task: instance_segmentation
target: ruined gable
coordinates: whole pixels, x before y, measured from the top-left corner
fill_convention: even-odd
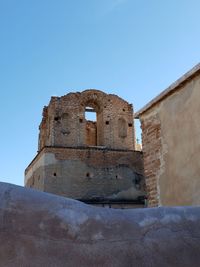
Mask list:
[[[39,149],[40,150],[45,146],[63,146],[61,147],[69,146],[73,147],[80,146],[104,146],[115,149],[134,149],[135,141],[133,119],[133,110],[132,106],[122,99],[115,95],[109,95],[97,90],[87,90],[81,93],[71,93],[61,97],[52,97],[48,107],[44,107],[43,118],[40,128]],[[96,121],[92,123],[86,119],[85,114],[87,112],[92,112],[96,113]]]

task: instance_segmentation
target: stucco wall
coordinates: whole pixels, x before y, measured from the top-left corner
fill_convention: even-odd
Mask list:
[[[144,195],[144,185],[142,152],[113,150],[89,148],[44,148],[26,170],[25,176],[25,185],[28,187],[32,187],[44,191],[72,198],[84,200],[91,199],[130,200],[134,200]],[[39,183],[40,180],[44,181],[44,184]]]
[[[152,107],[140,116],[143,132],[143,142],[145,175],[147,176],[147,186],[149,198],[155,202],[150,202],[150,206],[159,205],[200,205],[200,125],[199,121],[200,109],[200,79],[199,75],[184,83],[182,87],[177,89],[174,93]],[[156,142],[157,146],[153,147]]]
[[[196,267],[200,266],[200,207],[186,207],[120,210],[98,208],[87,205],[77,201],[46,193],[9,184],[0,183],[0,267],[74,267],[162,267]]]

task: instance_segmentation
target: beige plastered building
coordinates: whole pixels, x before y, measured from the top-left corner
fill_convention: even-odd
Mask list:
[[[146,189],[148,197],[148,207],[159,206],[171,206],[194,205],[200,205],[200,63],[194,67],[194,68],[184,75],[144,107],[135,114],[135,118],[140,119],[142,131],[142,142],[144,161],[144,165],[146,181]]]

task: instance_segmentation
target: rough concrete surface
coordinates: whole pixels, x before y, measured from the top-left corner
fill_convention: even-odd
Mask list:
[[[34,190],[0,182],[0,266],[7,267],[12,267],[21,266],[25,267],[48,266],[74,266],[88,267],[93,266],[119,266],[123,267],[130,266],[147,267],[168,266],[185,267],[200,266],[200,207],[186,207],[160,208],[125,210],[118,210],[93,207],[77,201],[41,192]]]

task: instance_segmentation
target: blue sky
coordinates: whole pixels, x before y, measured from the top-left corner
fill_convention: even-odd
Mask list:
[[[1,125],[0,138],[1,142],[0,159],[0,180],[7,182],[23,185],[24,177],[24,169],[37,153],[38,127],[41,120],[42,109],[49,101],[52,94],[60,96],[72,91],[81,91],[88,88],[94,88],[118,95],[134,105],[135,110],[139,109],[173,82],[200,61],[200,24],[199,20],[200,0],[194,0],[65,0],[0,0],[0,79],[1,101],[0,109],[1,117]]]

